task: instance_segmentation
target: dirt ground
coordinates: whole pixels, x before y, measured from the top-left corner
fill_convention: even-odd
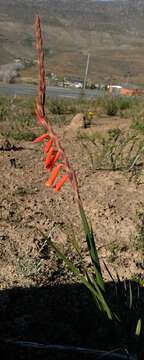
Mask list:
[[[18,147],[17,151],[0,151],[0,165],[1,169],[0,178],[1,185],[0,204],[1,209],[0,248],[0,253],[1,276],[0,280],[1,288],[8,288],[15,285],[24,286],[33,283],[33,274],[39,275],[38,265],[48,270],[48,279],[53,269],[47,259],[42,258],[39,265],[40,250],[43,245],[44,235],[51,235],[52,239],[62,248],[69,245],[73,231],[82,243],[82,248],[86,251],[83,232],[77,207],[72,190],[68,182],[57,195],[44,185],[49,175],[44,169],[42,147],[29,142],[14,144]],[[113,274],[117,271],[121,279],[130,278],[139,273],[143,274],[142,255],[140,251],[135,249],[134,240],[136,234],[137,212],[143,210],[144,202],[144,182],[137,183],[133,178],[130,182],[130,174],[126,172],[101,170],[94,172],[89,159],[89,155],[83,148],[81,142],[77,140],[77,129],[66,127],[56,129],[62,141],[71,163],[76,172],[85,211],[92,224],[101,261],[107,262]],[[108,127],[126,127],[126,120],[112,119],[105,119],[96,125],[91,131],[104,132]],[[82,133],[90,132],[89,128],[82,131]],[[11,159],[16,159],[13,167]],[[86,253],[86,261],[90,261]],[[47,276],[43,281],[48,281]],[[106,272],[105,277],[109,280]]]
[[[87,292],[82,296],[84,290],[79,291],[77,281],[51,251],[44,241],[47,235],[78,264],[78,260],[72,252],[71,240],[75,234],[81,243],[82,251],[87,267],[90,261],[87,250],[82,227],[78,210],[70,184],[66,183],[60,192],[56,194],[44,185],[48,175],[43,166],[43,155],[41,145],[34,145],[29,142],[14,143],[17,148],[0,151],[0,185],[1,189],[0,198],[0,265],[1,271],[0,276],[1,300],[2,305],[1,310],[2,314],[8,314],[9,320],[5,323],[2,316],[1,333],[5,338],[39,340],[61,343],[65,338],[65,343],[80,345],[84,344],[97,347],[96,340],[91,328],[91,317],[94,312],[93,305],[88,305]],[[130,176],[128,172],[100,170],[93,171],[88,155],[77,137],[77,129],[66,126],[55,128],[68,155],[71,163],[77,174],[80,191],[86,213],[92,224],[104,277],[107,282],[111,280],[104,266],[105,261],[115,279],[117,272],[121,280],[143,278],[144,272],[143,254],[140,249],[135,247],[135,239],[137,235],[137,213],[144,210],[144,181],[137,182],[133,178],[130,182]],[[109,119],[105,117],[100,121],[96,121],[96,125],[90,129],[79,129],[82,132],[96,131],[104,134],[109,128],[117,127],[126,129],[131,122],[126,119]],[[83,317],[81,308],[86,311],[87,327],[84,332],[90,332],[92,341],[79,337],[84,323],[83,321],[76,330],[78,317]],[[62,318],[62,304],[73,304],[76,298],[76,311],[66,310],[66,319]],[[45,312],[47,303],[52,307],[45,319],[41,312],[41,305],[44,301]],[[51,336],[48,336],[49,323],[56,321],[57,330],[53,329],[54,334],[50,331]],[[98,348],[108,348],[108,344],[103,345],[103,336],[98,343]],[[58,321],[49,314],[57,314],[59,305],[61,310]],[[33,302],[30,296],[30,291],[37,304],[33,311]],[[65,330],[62,337],[60,334],[63,321]],[[43,319],[39,324],[39,331],[37,331],[38,324],[36,318]],[[54,290],[46,291],[42,288],[52,289],[52,285]],[[27,311],[29,300],[31,307]],[[60,289],[58,296],[56,286]],[[74,327],[69,333],[70,326]],[[92,313],[88,310],[92,306]],[[45,324],[49,322],[47,330]],[[73,325],[71,320],[75,317]],[[72,286],[74,291],[69,290]]]

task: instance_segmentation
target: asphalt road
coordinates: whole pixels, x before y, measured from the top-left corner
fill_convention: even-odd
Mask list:
[[[0,83],[0,96],[35,96],[37,92],[37,87],[36,85],[24,84],[8,84]],[[47,87],[46,91],[46,95],[50,97],[57,98],[79,98],[82,94],[82,90],[80,89],[72,88],[52,87]],[[88,98],[94,98],[99,95],[100,95],[104,92],[96,90],[90,90],[86,89],[85,92],[85,97]]]

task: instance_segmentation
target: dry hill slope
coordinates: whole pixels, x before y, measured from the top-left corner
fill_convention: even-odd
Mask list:
[[[144,2],[140,0],[103,1],[95,0],[45,0],[41,1],[37,0],[31,0],[23,2],[22,0],[0,0],[0,35],[1,55],[0,62],[5,63],[17,57],[20,57],[33,60],[35,56],[34,43],[34,33],[33,29],[34,15],[38,13],[42,19],[46,53],[50,71],[54,71],[60,74],[68,73],[79,74],[83,74],[87,53],[90,52],[91,56],[89,75],[96,80],[110,78],[121,78],[123,81],[128,75],[132,81],[137,81],[144,82],[143,76],[144,70],[143,62],[144,48],[143,30],[144,28],[143,18],[144,12]]]

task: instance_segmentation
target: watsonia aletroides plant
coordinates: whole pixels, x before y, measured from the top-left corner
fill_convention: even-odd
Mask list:
[[[62,147],[58,136],[54,131],[51,125],[46,121],[45,110],[45,90],[46,86],[45,77],[44,56],[42,38],[40,19],[39,16],[36,16],[35,23],[36,45],[38,59],[39,77],[39,83],[38,94],[36,100],[36,105],[35,110],[38,121],[45,130],[45,133],[34,140],[33,143],[44,142],[44,166],[49,175],[46,185],[52,187],[55,192],[58,192],[62,187],[66,181],[69,181],[74,192],[76,201],[79,209],[89,253],[93,269],[93,274],[89,273],[83,264],[82,270],[79,270],[57,247],[52,240],[48,238],[48,242],[52,247],[56,253],[64,262],[68,267],[90,291],[99,310],[105,312],[110,320],[115,316],[111,310],[106,299],[105,286],[102,274],[98,255],[96,247],[92,228],[89,224],[83,208],[78,186],[76,175],[69,162],[63,147]],[[81,257],[80,251],[79,256]]]

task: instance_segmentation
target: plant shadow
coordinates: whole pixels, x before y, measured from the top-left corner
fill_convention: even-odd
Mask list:
[[[143,334],[139,337],[135,336],[135,327],[143,304],[139,305],[138,309],[131,310],[130,320],[132,316],[132,321],[130,326],[125,323],[125,328],[121,323],[108,320],[104,315],[99,313],[89,293],[85,287],[78,283],[66,284],[50,285],[43,287],[39,287],[21,288],[17,287],[10,289],[4,290],[0,292],[0,330],[1,358],[20,359],[70,359],[98,359],[95,355],[77,354],[58,351],[51,349],[32,349],[20,346],[13,341],[34,342],[45,344],[53,344],[89,348],[100,350],[126,349],[131,352],[142,351],[143,346],[142,341]],[[112,283],[108,283],[107,289],[113,302],[116,311],[119,305],[115,302],[114,289]],[[144,288],[140,288],[139,298],[144,298]],[[126,317],[126,309],[122,306],[121,312],[124,318]]]

